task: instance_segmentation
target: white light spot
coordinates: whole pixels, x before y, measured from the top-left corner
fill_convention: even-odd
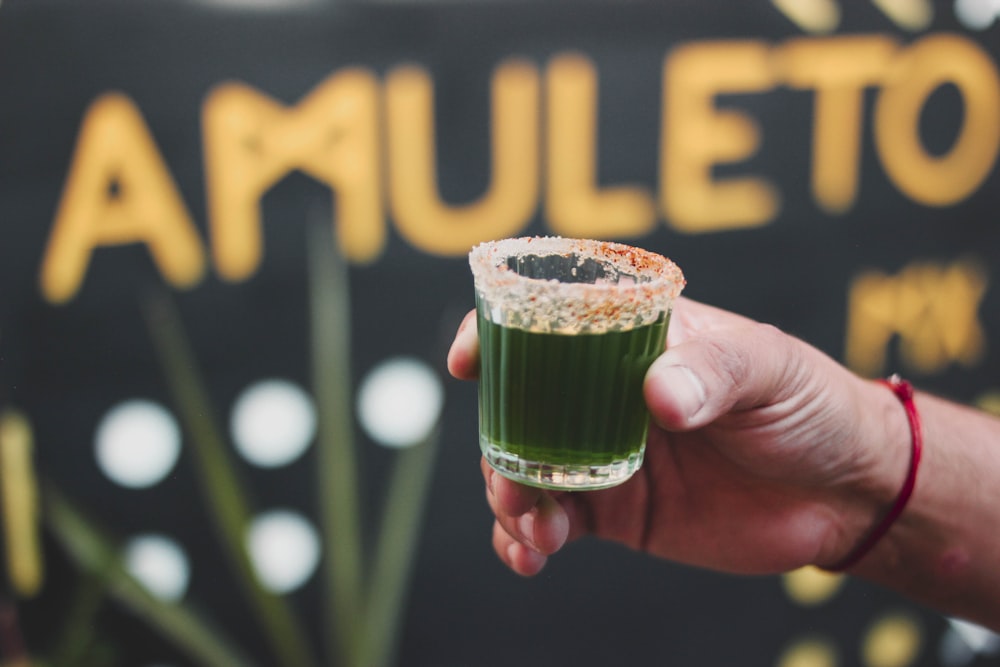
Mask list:
[[[957,18],[965,27],[975,30],[986,30],[993,24],[1000,12],[1000,0],[955,0],[954,11]]]
[[[273,510],[255,517],[250,527],[247,538],[247,548],[261,583],[270,590],[277,593],[285,593],[300,587],[312,574],[319,562],[320,545],[317,531],[310,522],[295,512],[284,510]]]
[[[1000,653],[1000,635],[984,627],[959,619],[949,619],[951,629],[977,654],[992,654]]]
[[[124,562],[126,570],[147,588],[156,597],[162,600],[174,602],[182,598],[187,589],[190,577],[189,562],[183,549],[173,540],[164,536],[152,534],[146,534],[132,538],[126,545],[124,552]]]
[[[293,383],[282,380],[265,380],[250,386],[237,398],[231,416],[230,424],[231,432],[236,448],[248,462],[266,468],[276,467],[290,463],[302,454],[314,440],[317,424],[316,412],[312,401],[306,392]]]
[[[437,422],[443,403],[443,389],[439,378],[427,364],[414,358],[398,357],[384,361],[370,372],[363,381],[358,396],[358,412],[361,425],[373,440],[388,447],[407,447],[417,444],[425,438]]]
[[[98,465],[108,478],[123,486],[133,488],[145,488],[158,483],[173,469],[180,452],[180,430],[171,414],[164,408],[153,402],[138,399],[126,401],[111,409],[102,419],[97,428],[95,438],[95,454]]]

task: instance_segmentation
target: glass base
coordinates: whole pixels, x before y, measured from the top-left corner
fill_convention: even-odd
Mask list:
[[[481,438],[480,444],[483,455],[494,470],[508,479],[527,485],[549,489],[566,490],[594,490],[612,487],[627,481],[641,466],[643,459],[645,446],[626,458],[599,465],[575,464],[557,464],[528,460],[504,450],[493,443]]]

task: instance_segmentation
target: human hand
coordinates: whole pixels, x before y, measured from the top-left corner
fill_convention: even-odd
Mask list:
[[[481,464],[490,507],[494,513],[493,546],[500,558],[518,574],[533,575],[566,543],[587,535],[615,541],[662,558],[728,572],[772,574],[808,564],[831,565],[853,548],[880,509],[892,501],[905,474],[909,447],[908,426],[895,398],[883,388],[858,378],[816,349],[770,326],[681,297],[676,303],[668,333],[668,350],[656,360],[645,378],[644,394],[652,417],[644,464],[637,474],[621,486],[590,492],[552,492],[517,484],[494,472],[484,460]],[[479,362],[474,312],[461,325],[448,356],[449,372],[461,379],[475,379]]]

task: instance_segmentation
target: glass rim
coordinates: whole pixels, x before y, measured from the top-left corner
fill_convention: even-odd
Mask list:
[[[488,318],[501,324],[545,331],[597,331],[626,328],[652,321],[669,309],[686,284],[682,271],[670,259],[651,251],[617,242],[552,236],[524,236],[480,243],[471,250],[469,258],[478,297],[489,304]],[[508,267],[508,258],[531,255],[572,255],[599,261],[636,280],[626,282],[568,282],[524,276]]]

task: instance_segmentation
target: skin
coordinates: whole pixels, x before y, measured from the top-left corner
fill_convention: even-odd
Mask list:
[[[648,371],[643,389],[652,419],[644,465],[631,480],[615,488],[588,492],[549,492],[511,482],[481,462],[488,503],[494,514],[493,547],[510,569],[527,577],[538,573],[552,555],[569,543],[587,535],[615,541],[657,557],[731,573],[750,574],[778,573],[807,565],[829,567],[849,554],[896,498],[906,476],[911,456],[911,431],[901,401],[884,385],[860,378],[813,347],[774,328],[682,297],[674,307],[666,350]],[[1000,630],[1000,538],[979,527],[1000,525],[1000,419],[920,393],[915,398],[924,430],[925,452],[914,497],[890,531],[851,572],[946,612]],[[478,373],[478,343],[474,313],[468,313],[447,356],[450,373],[471,381]]]

